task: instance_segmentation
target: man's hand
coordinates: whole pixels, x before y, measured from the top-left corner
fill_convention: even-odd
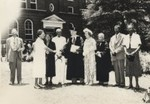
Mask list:
[[[23,50],[24,49],[20,48],[16,51],[20,52],[23,51]]]
[[[116,52],[113,52],[112,55],[115,56],[116,56]]]

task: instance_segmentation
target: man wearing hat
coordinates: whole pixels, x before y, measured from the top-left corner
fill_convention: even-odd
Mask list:
[[[16,29],[12,29],[11,34],[13,35],[7,39],[6,42],[6,53],[7,59],[9,63],[10,73],[10,85],[13,85],[15,81],[15,73],[17,69],[17,78],[18,84],[21,84],[22,75],[21,74],[22,67],[21,69],[22,65],[21,63],[22,59],[22,52],[24,49],[23,41],[22,39],[18,37],[18,31]]]
[[[70,29],[71,37],[68,39],[66,47],[66,56],[68,60],[67,63],[67,80],[71,80],[73,84],[76,84],[78,79],[79,81],[80,79],[80,83],[83,84],[84,82],[84,69],[83,54],[82,56],[83,50],[83,40],[81,36],[77,35],[77,30],[76,32],[75,28],[73,24],[70,24],[69,29]]]
[[[56,78],[58,82],[59,86],[60,85],[64,84],[64,78],[65,74],[64,76],[65,72],[65,59],[63,55],[62,54],[64,50],[64,48],[66,44],[66,38],[62,36],[62,31],[59,27],[57,30],[56,28],[56,32],[57,36],[56,36],[51,40],[55,43],[56,47],[56,52],[55,59],[56,63],[55,61],[56,67]]]

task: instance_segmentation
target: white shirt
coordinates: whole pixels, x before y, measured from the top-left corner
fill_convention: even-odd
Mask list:
[[[58,37],[59,36],[55,36],[52,40],[55,44],[56,46],[56,50],[57,52],[63,49],[66,44],[66,38],[62,36]]]
[[[130,35],[129,34],[125,36],[123,43],[124,46],[126,46],[126,48],[129,48],[129,44],[131,44],[131,48],[138,48],[139,46],[140,44],[141,46],[141,40],[139,35],[135,33],[133,33],[131,37],[131,42],[130,39]]]
[[[20,49],[20,45],[22,44],[22,39],[21,39],[18,37],[13,37],[13,36],[9,38],[10,42],[10,47],[14,50],[12,51],[16,51],[19,47]]]

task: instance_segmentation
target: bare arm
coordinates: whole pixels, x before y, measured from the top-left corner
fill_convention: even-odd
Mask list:
[[[46,46],[45,49],[47,51],[51,52],[56,53],[56,51],[51,49]]]
[[[140,49],[141,45],[139,45],[136,49],[136,50],[131,53],[131,55],[133,55]]]
[[[126,46],[124,46],[124,50],[126,55],[130,55],[131,54],[127,52],[127,50]]]

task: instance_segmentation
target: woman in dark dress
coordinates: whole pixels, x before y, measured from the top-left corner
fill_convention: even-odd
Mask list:
[[[107,42],[104,40],[104,35],[103,33],[99,33],[98,36],[97,46],[96,55],[96,64],[97,62],[96,67],[96,77],[98,82],[99,80],[99,84],[104,85],[108,85],[109,77],[109,73],[111,68],[111,64],[110,53]]]
[[[82,37],[78,36],[73,25],[71,25],[70,28],[71,36],[68,40],[66,47],[66,58],[68,59],[67,64],[67,80],[72,80],[73,85],[74,84],[77,83],[77,80],[80,80],[80,83],[83,83],[84,81],[84,65],[82,51],[83,45],[83,41]]]
[[[52,85],[52,79],[55,75],[55,53],[50,52],[46,52],[46,81],[45,85]],[[56,50],[55,43],[50,40],[52,40],[52,36],[48,34],[47,34],[45,38],[46,42],[45,40],[45,43],[50,49],[55,50]],[[50,76],[50,82],[48,79]]]

